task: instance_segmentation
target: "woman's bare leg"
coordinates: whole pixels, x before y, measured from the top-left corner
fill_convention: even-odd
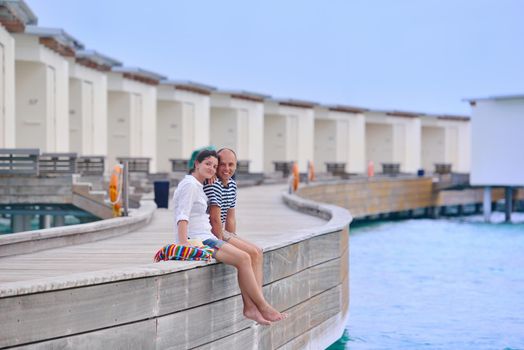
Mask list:
[[[258,284],[262,289],[263,283],[263,252],[261,248],[236,236],[232,236],[227,242],[243,251],[249,254],[251,260],[251,264]]]
[[[216,259],[226,264],[236,267],[238,271],[238,279],[240,288],[244,296],[244,300],[248,302],[252,301],[264,319],[268,321],[277,321],[282,320],[285,316],[280,313],[268,304],[263,295],[260,287],[257,281],[251,265],[251,260],[248,254],[231,245],[226,243],[216,252]]]

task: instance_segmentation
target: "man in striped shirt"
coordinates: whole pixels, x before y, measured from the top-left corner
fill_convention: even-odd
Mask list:
[[[258,284],[262,289],[263,277],[263,260],[262,249],[255,245],[236,235],[236,216],[235,212],[237,192],[237,186],[235,180],[231,178],[235,172],[237,164],[237,159],[234,151],[227,148],[223,148],[217,152],[219,159],[217,174],[218,179],[212,184],[204,184],[204,191],[208,198],[208,207],[212,229],[212,233],[221,239],[231,244],[249,254],[251,262]],[[254,311],[244,309],[244,314]],[[245,315],[248,317],[253,315]]]

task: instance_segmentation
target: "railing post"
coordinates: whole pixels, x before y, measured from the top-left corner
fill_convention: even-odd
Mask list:
[[[122,160],[123,168],[122,198],[123,206],[123,216],[128,216],[129,212],[128,210],[129,208],[129,170],[128,168],[129,162],[127,159],[123,159],[125,160]]]

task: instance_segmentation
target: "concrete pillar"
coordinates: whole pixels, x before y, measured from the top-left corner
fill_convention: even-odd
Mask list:
[[[56,215],[55,217],[54,215],[54,220],[53,227],[60,227],[65,225],[65,216],[60,215]]]
[[[512,192],[513,192],[511,187],[506,187],[505,190],[505,221],[507,222],[511,222],[511,214],[512,210],[513,198]]]
[[[481,213],[482,211],[482,205],[480,203],[476,203],[475,206],[475,213]]]
[[[490,222],[491,212],[492,207],[491,206],[491,188],[487,186],[487,187],[484,188],[483,201],[483,209],[484,219],[486,222]]]
[[[49,215],[42,214],[40,215],[39,216],[39,229],[46,229],[52,227],[52,217]]]
[[[31,220],[32,216],[30,215],[12,215],[11,220],[11,224],[12,232],[14,233],[27,231],[31,229]]]

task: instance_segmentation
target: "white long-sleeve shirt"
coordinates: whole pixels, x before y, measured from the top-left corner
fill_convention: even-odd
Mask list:
[[[211,232],[211,226],[209,220],[209,216],[207,212],[207,197],[203,190],[203,185],[193,175],[186,175],[182,181],[178,185],[174,193],[173,202],[174,200],[175,228],[175,243],[179,242],[178,231],[178,222],[181,220],[188,220],[188,239],[199,239],[204,240],[210,238],[216,238]]]

